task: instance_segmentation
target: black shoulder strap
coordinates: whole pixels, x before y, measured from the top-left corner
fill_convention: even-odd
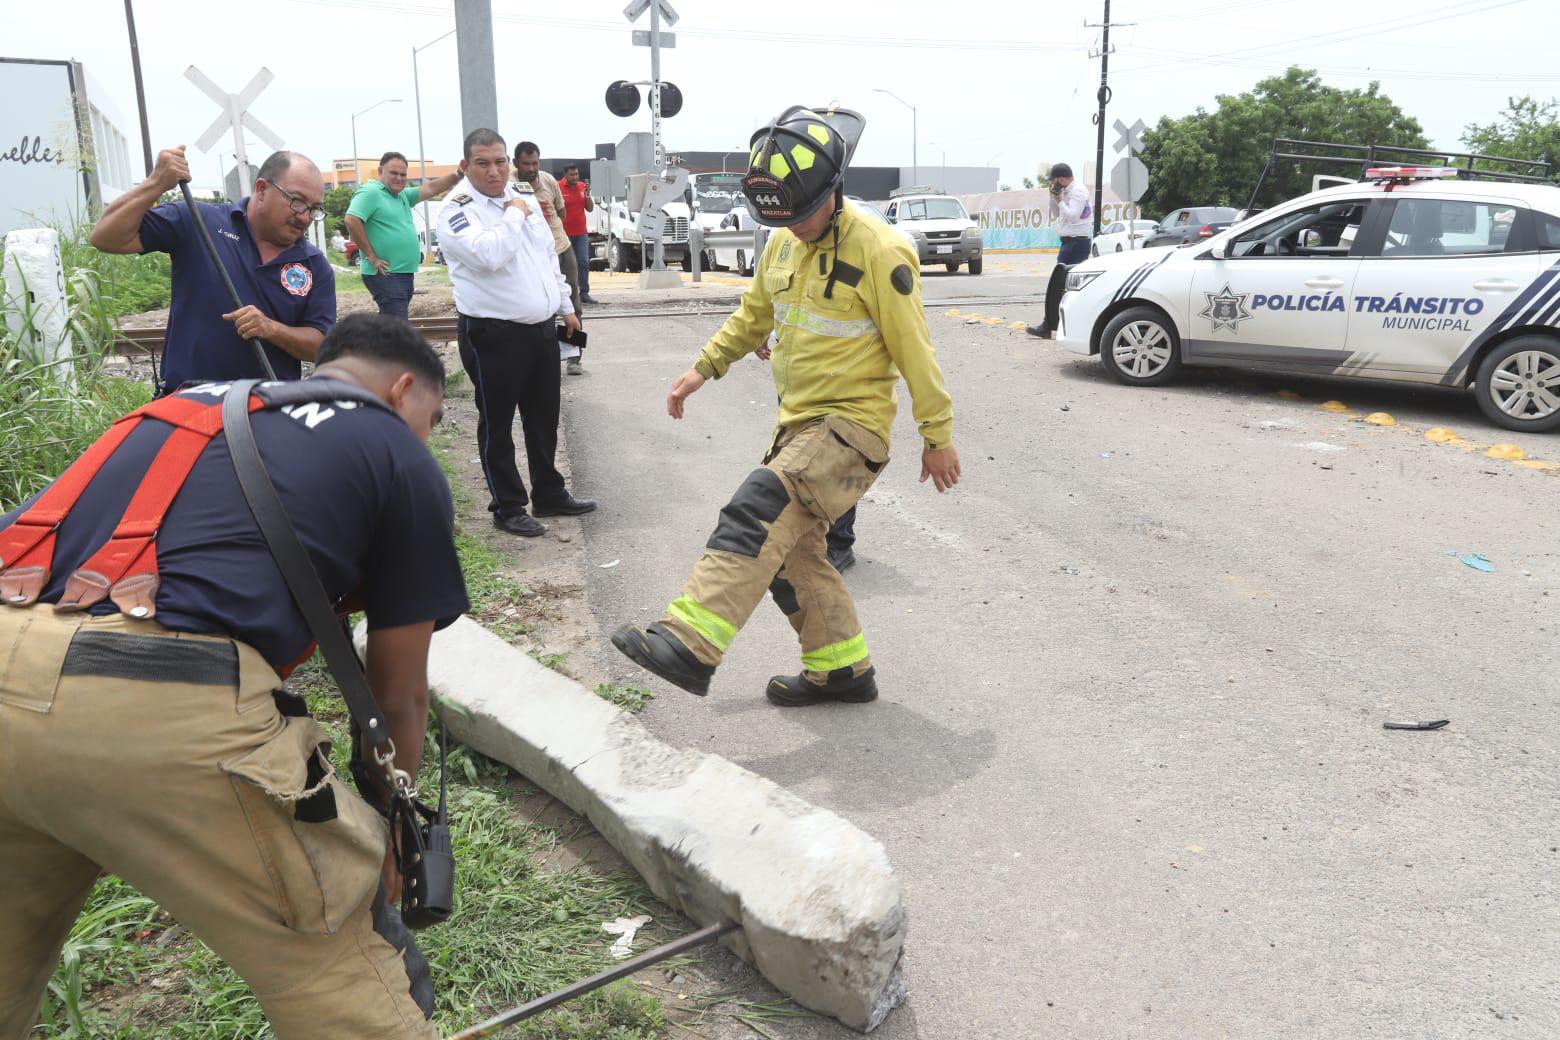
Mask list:
[[[339,623],[317,571],[297,535],[258,452],[247,404],[258,379],[235,381],[223,400],[223,431],[245,499],[298,608],[321,649],[359,731],[374,750],[376,759],[384,760],[390,749],[388,726],[374,701],[360,662]]]

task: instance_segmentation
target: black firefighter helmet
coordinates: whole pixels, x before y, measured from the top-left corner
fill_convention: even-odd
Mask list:
[[[788,227],[807,217],[840,187],[865,125],[863,116],[856,112],[838,108],[815,109],[800,105],[791,107],[751,137],[749,170],[741,185],[758,222],[771,227]]]

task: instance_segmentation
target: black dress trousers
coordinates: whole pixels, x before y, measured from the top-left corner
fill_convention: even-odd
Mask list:
[[[458,315],[460,361],[473,384],[478,412],[477,440],[480,459],[490,495],[489,511],[507,518],[524,513],[529,501],[547,504],[561,500],[567,494],[564,479],[555,467],[561,386],[559,354],[555,320],[528,325],[506,320]],[[519,410],[531,483],[529,497],[516,462],[513,434],[514,415]]]

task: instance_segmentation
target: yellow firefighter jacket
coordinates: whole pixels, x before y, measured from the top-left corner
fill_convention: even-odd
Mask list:
[[[815,243],[804,243],[787,229],[777,230],[770,238],[738,308],[703,349],[694,367],[707,378],[720,378],[734,362],[763,345],[772,329],[778,337],[770,361],[779,398],[778,426],[789,429],[832,413],[875,433],[887,447],[896,410],[895,386],[901,373],[909,386],[915,418],[927,446],[938,450],[952,443],[952,411],[923,311],[917,256],[888,224],[858,215],[847,201],[839,219],[838,258],[832,231]]]

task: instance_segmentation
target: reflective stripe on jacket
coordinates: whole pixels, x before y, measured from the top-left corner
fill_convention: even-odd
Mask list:
[[[777,230],[770,238],[738,308],[703,349],[695,366],[706,378],[720,378],[732,363],[761,346],[773,330],[778,338],[770,361],[780,401],[777,425],[788,429],[828,414],[839,415],[871,431],[888,444],[896,411],[895,385],[902,374],[911,392],[914,417],[928,446],[946,448],[952,439],[952,407],[931,342],[921,298],[917,255],[889,224],[858,216],[848,201],[839,220],[839,258],[835,258],[832,230],[815,243],[800,242],[788,229]]]

